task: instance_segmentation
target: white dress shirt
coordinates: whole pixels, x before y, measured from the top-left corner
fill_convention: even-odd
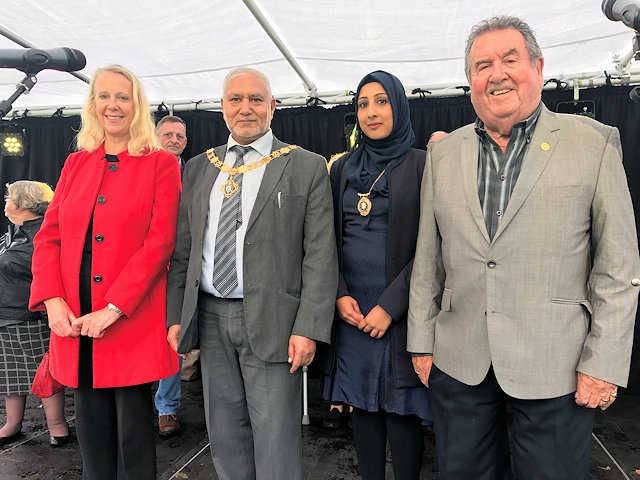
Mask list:
[[[210,193],[208,218],[205,226],[200,290],[222,297],[213,285],[214,257],[215,240],[223,198],[222,185],[228,180],[229,174],[220,171]],[[262,166],[243,174],[241,191],[242,223],[236,231],[236,267],[238,278],[238,286],[225,298],[243,298],[243,245],[249,219],[259,190],[266,166]],[[244,164],[248,165],[258,161],[271,154],[273,139],[272,131],[270,129],[266,134],[248,145],[253,148],[244,156]],[[239,145],[230,135],[227,144],[227,151],[224,163],[232,168],[236,159],[235,151],[229,151],[234,145]]]

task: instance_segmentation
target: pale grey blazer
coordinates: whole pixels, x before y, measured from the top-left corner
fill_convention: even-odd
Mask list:
[[[623,164],[618,130],[584,117],[556,114],[543,107],[514,191],[492,242],[489,238],[478,197],[477,172],[479,141],[472,124],[459,129],[429,149],[423,182],[419,233],[411,283],[407,341],[409,352],[433,353],[435,366],[468,386],[481,383],[492,364],[499,383],[507,394],[522,399],[550,398],[576,391],[577,371],[625,387],[628,376],[638,292],[631,282],[640,272],[635,220]]]
[[[253,352],[263,361],[286,362],[289,337],[293,334],[325,342],[329,341],[338,281],[332,200],[328,174],[324,158],[303,149],[296,149],[273,160],[267,165],[249,221],[243,247],[244,307],[248,334]],[[184,172],[178,224],[177,243],[170,264],[167,305],[168,325],[181,323],[179,353],[187,353],[198,343],[197,303],[201,270],[204,230],[208,214],[210,192],[219,170],[209,162],[205,152],[189,160]],[[215,149],[216,155],[223,160],[226,153],[226,144]],[[274,138],[272,151],[288,145]]]

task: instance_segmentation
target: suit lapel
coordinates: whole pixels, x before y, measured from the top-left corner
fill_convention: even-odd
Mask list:
[[[508,203],[504,216],[494,236],[494,241],[507,227],[527,199],[545,168],[559,139],[559,129],[554,115],[543,107],[522,166],[521,171]]]
[[[283,173],[290,158],[288,153],[273,160],[266,165],[265,170],[257,195],[250,217],[247,228],[249,230],[271,197],[274,190]],[[271,153],[288,145],[274,138]]]
[[[486,225],[480,204],[478,193],[478,170],[479,142],[472,125],[471,130],[463,137],[463,141],[461,147],[460,157],[463,187],[466,202],[470,211],[472,217],[480,231],[488,243],[490,242]]]

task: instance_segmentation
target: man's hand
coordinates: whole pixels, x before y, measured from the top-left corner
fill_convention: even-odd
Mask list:
[[[291,335],[290,337],[288,349],[288,361],[291,365],[290,373],[294,373],[299,367],[308,367],[314,359],[316,348],[316,341],[309,338],[297,335]]]
[[[601,410],[605,410],[614,402],[617,397],[617,386],[602,380],[578,372],[577,383],[577,389],[575,395],[575,400],[578,405],[590,408],[595,408],[599,406]]]
[[[168,328],[167,335],[167,341],[175,352],[177,353],[180,331],[181,327],[178,323],[178,325],[173,325]],[[188,356],[185,354],[177,354],[184,359]]]
[[[414,369],[416,373],[419,377],[422,383],[427,387],[429,386],[428,384],[430,373],[433,363],[433,355],[426,355],[424,356],[416,356],[412,357],[412,361]]]

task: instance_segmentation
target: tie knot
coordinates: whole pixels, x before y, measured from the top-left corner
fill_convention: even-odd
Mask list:
[[[234,168],[237,168],[245,163],[243,159],[246,154],[250,151],[252,147],[248,146],[234,145],[231,149],[235,152],[236,158],[234,164]]]
[[[253,148],[249,146],[234,145],[231,149],[232,150],[233,150],[236,155],[238,159],[243,157]]]

